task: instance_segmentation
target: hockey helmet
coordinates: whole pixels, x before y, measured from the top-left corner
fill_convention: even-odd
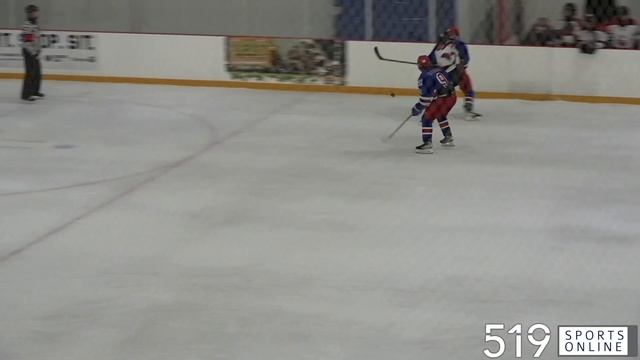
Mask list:
[[[426,55],[422,55],[418,57],[417,62],[418,68],[421,70],[425,70],[431,67],[431,62],[428,56]]]
[[[27,15],[32,14],[39,11],[39,8],[35,5],[32,4],[25,7],[25,12]]]
[[[460,31],[458,27],[457,26],[453,26],[449,28],[445,31],[445,33],[446,37],[451,40],[455,40],[459,38],[460,36]]]

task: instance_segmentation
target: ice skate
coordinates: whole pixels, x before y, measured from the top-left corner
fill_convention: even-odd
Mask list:
[[[465,120],[467,121],[471,121],[478,120],[482,115],[472,110],[474,110],[473,102],[470,101],[466,101],[464,105],[465,116]]]
[[[468,121],[475,121],[482,117],[482,115],[478,113],[472,111],[470,112],[465,112],[465,120]]]
[[[424,143],[421,145],[416,147],[416,153],[421,154],[432,154],[434,153],[432,143],[430,142],[426,142],[428,143]]]
[[[447,136],[445,136],[440,142],[443,147],[455,147],[453,136],[449,135]]]

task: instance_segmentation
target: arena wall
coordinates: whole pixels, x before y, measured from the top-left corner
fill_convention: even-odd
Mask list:
[[[640,78],[634,75],[632,71],[612,71],[612,69],[628,69],[630,64],[640,61],[640,51],[603,50],[593,55],[581,54],[577,49],[563,48],[471,45],[470,50],[472,58],[469,70],[480,97],[558,98],[583,97],[595,97],[605,100],[618,97],[632,97],[637,96],[633,89],[640,85]],[[402,88],[409,88],[415,83],[416,71],[412,66],[381,62],[374,58],[372,48],[378,46],[384,56],[410,60],[431,49],[431,44],[361,42],[350,42],[348,47],[349,71],[349,84],[359,86]]]
[[[432,47],[431,44],[348,41],[347,48],[347,86],[294,84],[232,81],[226,69],[225,37],[202,36],[101,33],[94,33],[98,57],[94,69],[44,69],[48,79],[62,80],[149,83],[175,85],[235,87],[286,90],[322,91],[379,94],[416,95],[415,82],[418,72],[413,66],[379,61],[372,52],[377,45],[385,56],[412,61]],[[494,46],[471,46],[472,63],[469,69],[480,98],[493,98],[543,100],[555,99],[577,101],[640,104],[637,90],[640,86],[640,79],[628,65],[640,63],[640,51],[603,50],[593,55],[580,54],[576,49],[557,48]],[[4,67],[0,66],[0,78],[20,78],[22,70],[20,66]]]

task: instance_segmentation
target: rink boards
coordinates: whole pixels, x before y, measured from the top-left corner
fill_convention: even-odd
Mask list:
[[[380,94],[414,95],[417,71],[413,66],[378,61],[373,52],[374,46],[378,46],[384,56],[412,61],[420,54],[428,53],[433,44],[350,41],[345,43],[344,70],[344,85],[285,82],[270,79],[250,80],[236,80],[227,70],[227,43],[225,37],[192,35],[64,32],[49,31],[44,33],[47,40],[56,39],[56,43],[44,51],[45,62],[44,67],[48,79],[80,81],[140,83],[199,86],[236,87],[262,89]],[[484,98],[543,100],[567,100],[571,101],[640,104],[636,91],[640,86],[640,78],[633,75],[630,65],[640,62],[640,51],[602,50],[594,55],[585,55],[572,48],[557,48],[473,45],[469,47],[472,57],[470,70],[478,96]],[[0,30],[0,78],[18,78],[22,73],[16,30]],[[64,58],[65,51],[73,55],[66,56],[68,62],[52,61],[47,54],[56,53],[55,61]],[[1,61],[13,55],[14,62]],[[89,37],[90,44],[81,43]]]

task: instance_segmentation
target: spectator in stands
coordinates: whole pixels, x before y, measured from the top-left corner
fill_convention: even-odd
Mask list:
[[[614,17],[606,29],[606,30],[611,37],[611,43],[612,47],[622,49],[629,49],[638,48],[638,38],[640,35],[640,30],[635,19],[631,18],[629,8],[625,6],[618,7],[618,9],[616,17]]]
[[[616,0],[587,0],[585,8],[585,14],[594,14],[596,23],[601,24],[609,23],[616,15],[617,8],[616,5]]]
[[[582,29],[578,32],[577,41],[577,46],[580,50],[582,52],[586,54],[593,54],[598,49],[606,48],[609,42],[609,37],[607,33],[603,31],[601,25],[597,23],[597,17],[592,14],[587,14],[583,23]]]
[[[526,45],[537,46],[546,46],[553,45],[555,38],[555,31],[552,27],[548,18],[542,17],[538,18],[536,22],[528,33],[526,37],[524,42]]]
[[[633,25],[637,25],[637,21],[631,17],[630,11],[628,7],[626,6],[619,6],[616,15],[609,24],[613,25],[626,26]]]
[[[578,34],[581,30],[581,20],[577,16],[577,6],[573,3],[566,3],[563,8],[563,18],[560,27],[556,32],[559,44],[563,46],[575,46]]]

